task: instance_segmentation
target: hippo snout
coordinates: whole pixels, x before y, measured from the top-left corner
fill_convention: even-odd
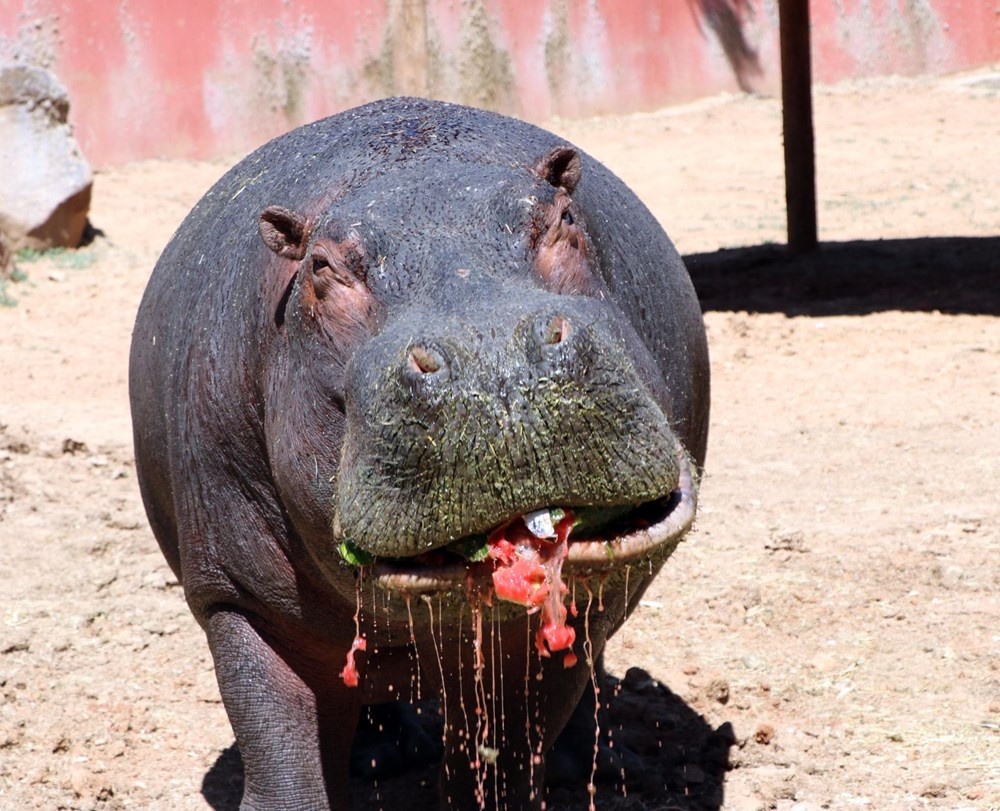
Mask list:
[[[339,477],[335,534],[376,557],[403,558],[419,555],[481,533],[532,510],[548,507],[636,505],[666,497],[678,486],[678,442],[665,415],[643,383],[630,354],[628,337],[612,313],[598,301],[498,290],[491,295],[476,295],[444,316],[430,317],[418,307],[391,325],[356,354],[347,371],[346,402],[347,428]]]

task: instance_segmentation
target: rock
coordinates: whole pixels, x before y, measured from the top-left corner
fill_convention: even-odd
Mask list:
[[[939,569],[939,577],[941,586],[947,589],[954,589],[962,587],[970,578],[969,574],[959,566],[951,564],[943,567]]]
[[[762,594],[759,586],[749,586],[744,590],[741,601],[744,609],[748,611],[761,605],[762,601]]]
[[[61,452],[64,454],[74,455],[78,453],[84,453],[88,451],[86,443],[72,438],[65,438],[61,446]]]
[[[738,809],[742,811],[764,811],[772,806],[764,802],[757,792],[753,784],[744,773],[741,779],[727,779],[725,790],[725,809]]]
[[[167,589],[171,583],[172,578],[168,578],[166,574],[158,569],[143,576],[141,583],[142,588],[161,589]]]
[[[755,769],[754,774],[757,784],[757,792],[767,803],[769,808],[777,808],[780,800],[796,800],[796,780],[797,776],[795,771],[781,766],[768,765]]]
[[[725,705],[729,701],[730,695],[730,688],[728,682],[721,678],[714,678],[708,684],[705,689],[706,696],[717,703]]]
[[[921,792],[921,797],[928,798],[943,798],[948,796],[949,792],[949,788],[945,783],[938,781],[934,781],[927,784]]]
[[[86,225],[92,186],[92,175],[67,122],[69,103],[66,90],[52,74],[39,67],[20,64],[0,67],[0,159],[4,163],[0,176],[0,228],[11,252],[21,248],[46,249],[54,247],[78,247]]]
[[[782,551],[805,552],[805,535],[803,531],[799,530],[772,529],[770,536],[770,543],[765,545],[765,549],[771,551]]]
[[[819,652],[810,660],[809,665],[820,673],[833,673],[839,669],[840,663],[836,656],[828,652]]]
[[[28,652],[30,649],[30,640],[28,636],[24,635],[19,638],[10,640],[9,642],[5,642],[0,649],[0,655],[4,655],[22,652]]]

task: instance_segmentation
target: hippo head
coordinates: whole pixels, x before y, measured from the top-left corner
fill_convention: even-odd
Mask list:
[[[295,519],[323,528],[309,545],[317,559],[335,559],[338,547],[352,562],[373,564],[375,576],[387,587],[415,591],[461,589],[496,529],[534,515],[551,522],[574,516],[564,566],[593,572],[669,552],[694,518],[695,468],[677,426],[688,418],[677,410],[676,382],[652,353],[620,303],[629,290],[616,290],[615,251],[598,249],[591,234],[609,225],[575,199],[585,165],[573,147],[556,146],[521,165],[412,160],[356,186],[345,181],[314,216],[273,205],[261,214],[260,232],[265,244],[289,270],[271,313],[290,368],[308,369],[309,384],[290,385],[284,408],[307,416],[274,416],[287,424],[269,440],[276,481]],[[319,432],[326,438],[298,451],[287,435]],[[324,456],[332,475],[320,473]],[[305,488],[292,469],[311,481]]]

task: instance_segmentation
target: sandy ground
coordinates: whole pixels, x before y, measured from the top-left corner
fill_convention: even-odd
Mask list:
[[[664,731],[643,754],[660,780],[598,790],[598,807],[670,809],[1000,809],[1000,311],[1000,74],[983,72],[937,80],[879,80],[816,90],[821,235],[829,243],[821,257],[794,262],[761,245],[783,241],[780,105],[772,98],[722,97],[656,113],[551,125],[616,170],[654,210],[689,260],[705,306],[712,354],[714,395],[708,467],[697,529],[674,555],[625,629],[608,647],[608,670],[620,678],[633,666],[613,714],[620,740],[642,749],[651,715]],[[98,174],[91,220],[105,235],[86,248],[18,262],[28,280],[6,287],[18,304],[0,311],[0,808],[228,809],[238,802],[239,771],[206,646],[146,525],[135,482],[126,391],[126,359],[134,311],[155,258],[186,212],[229,163],[145,162]],[[582,789],[552,799],[566,807],[582,807]],[[415,792],[428,776],[411,774],[401,785]],[[360,789],[379,808],[379,790]]]

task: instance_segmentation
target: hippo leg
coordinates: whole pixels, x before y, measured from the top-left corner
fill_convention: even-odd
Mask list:
[[[597,703],[593,684],[597,685],[603,695],[606,678],[602,653],[596,660],[592,683],[585,688],[570,717],[546,756],[546,780],[551,785],[577,785],[588,781],[594,762],[595,718],[601,708]],[[597,741],[600,749],[607,749],[607,743],[602,737]]]
[[[348,767],[351,744],[361,707],[357,689],[350,690],[327,675],[331,668],[273,648],[241,612],[221,610],[213,613],[205,625],[222,697],[242,755],[245,772],[245,789],[240,811],[306,810],[347,809]]]
[[[533,638],[537,623],[523,620],[494,624],[487,618],[483,621],[481,669],[475,666],[476,653],[467,636],[458,640],[432,640],[417,632],[423,670],[428,680],[440,689],[442,677],[446,688],[440,692],[445,719],[444,744],[445,751],[440,780],[441,809],[486,809],[504,811],[541,808],[544,797],[544,755],[573,712],[584,690],[591,684],[591,674],[583,655],[574,667],[564,668],[562,651],[540,661]],[[604,645],[602,636],[594,641]]]

